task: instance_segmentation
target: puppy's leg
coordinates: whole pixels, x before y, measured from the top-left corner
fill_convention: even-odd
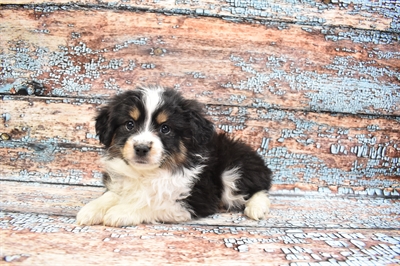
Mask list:
[[[145,221],[144,217],[140,214],[140,210],[134,210],[132,204],[119,204],[112,207],[108,210],[104,216],[103,224],[109,226],[116,227],[127,226],[131,226],[139,224]]]
[[[78,212],[77,216],[76,221],[78,225],[91,225],[102,224],[104,216],[108,209],[109,209],[117,203],[119,199],[118,195],[110,191],[108,191],[98,198],[92,201],[87,204]]]
[[[257,220],[265,218],[269,211],[270,205],[270,200],[269,200],[267,191],[260,191],[256,193],[245,203],[245,207],[244,214],[247,216],[252,219]]]
[[[170,203],[168,207],[163,210],[159,210],[157,211],[156,220],[160,222],[177,223],[183,222],[191,220],[191,214],[189,210],[183,206],[182,205],[181,203],[177,202],[171,202],[171,205]]]
[[[104,225],[116,227],[127,226],[131,226],[136,225],[142,223],[149,223],[168,222],[172,223],[177,222],[182,222],[190,220],[191,216],[190,212],[179,203],[173,202],[167,206],[163,209],[153,209],[147,206],[140,209],[134,209],[131,204],[119,204],[109,209],[106,213],[104,217]]]

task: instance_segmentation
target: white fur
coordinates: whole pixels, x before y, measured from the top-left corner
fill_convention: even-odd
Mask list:
[[[270,208],[270,201],[268,197],[268,193],[265,191],[260,191],[256,193],[246,202],[245,206],[244,214],[250,218],[254,219],[255,220],[264,219],[268,213]]]
[[[144,131],[150,131],[152,114],[155,112],[158,107],[162,105],[163,101],[162,96],[164,89],[160,88],[156,87],[158,88],[141,88],[144,94],[143,101],[144,102],[147,115],[145,120],[145,124]]]
[[[77,224],[82,225],[92,225],[99,224],[103,223],[103,218],[106,213],[112,206],[118,202],[119,198],[115,193],[108,191],[98,198],[92,201],[87,204],[78,212],[76,220],[77,220]]]
[[[101,223],[111,226],[122,226],[135,225],[141,223],[155,223],[159,221],[168,222],[183,222],[191,219],[191,212],[178,201],[185,198],[189,195],[194,182],[202,170],[203,166],[189,169],[186,168],[174,174],[167,170],[158,168],[153,170],[138,170],[128,165],[121,159],[115,158],[113,159],[104,161],[106,169],[110,176],[111,181],[108,185],[109,191],[99,198],[82,208],[77,217],[78,224],[83,224],[88,225]]]
[[[247,195],[244,195],[236,194],[237,188],[235,182],[241,177],[238,166],[234,168],[230,169],[223,172],[222,176],[222,180],[224,189],[222,196],[222,201],[224,205],[228,210],[233,207],[233,208],[237,208],[242,206],[244,205],[246,201],[244,197]]]

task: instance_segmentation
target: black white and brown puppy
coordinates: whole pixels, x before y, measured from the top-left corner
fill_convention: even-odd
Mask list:
[[[110,226],[126,226],[147,223],[165,222],[170,223],[187,221],[194,218],[203,217],[216,213],[222,205],[227,209],[242,209],[247,216],[256,220],[264,218],[268,212],[270,204],[267,192],[271,186],[272,172],[266,167],[262,158],[246,144],[230,138],[222,133],[217,133],[212,123],[204,117],[201,104],[196,101],[183,98],[181,94],[173,90],[156,87],[154,88],[140,88],[115,96],[108,105],[101,109],[96,119],[96,131],[100,140],[106,147],[106,154],[102,160],[105,170],[103,181],[107,189],[103,195],[84,206],[77,215],[77,223],[83,225],[103,224]]]

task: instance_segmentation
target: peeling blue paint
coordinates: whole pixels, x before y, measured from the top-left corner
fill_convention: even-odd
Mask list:
[[[392,141],[385,143],[377,137],[382,129],[372,121],[375,117],[362,117],[371,120],[371,124],[364,128],[332,127],[296,117],[296,113],[275,109],[282,107],[263,99],[251,99],[247,96],[241,95],[239,91],[245,91],[258,97],[267,98],[269,94],[283,99],[291,93],[305,93],[305,98],[300,100],[309,110],[345,113],[360,113],[373,114],[398,112],[400,107],[399,69],[395,67],[380,67],[378,60],[396,60],[400,58],[400,52],[379,51],[379,48],[371,48],[371,44],[396,44],[399,40],[398,35],[392,32],[387,32],[318,26],[313,28],[301,27],[309,34],[323,34],[326,40],[338,42],[344,40],[365,44],[365,48],[340,47],[335,50],[347,54],[331,58],[329,62],[314,71],[304,71],[296,67],[295,60],[286,55],[278,56],[263,54],[246,58],[241,55],[232,54],[229,59],[244,76],[243,80],[231,80],[221,86],[230,89],[229,104],[241,104],[245,102],[251,102],[252,107],[257,108],[259,123],[265,120],[284,121],[291,126],[274,129],[264,129],[261,136],[258,151],[274,171],[276,184],[314,183],[317,176],[321,192],[331,192],[327,186],[338,185],[342,194],[358,193],[345,186],[366,186],[365,194],[382,196],[388,194],[379,187],[398,188],[398,183],[392,178],[400,175],[399,158],[388,158],[390,148],[400,152],[400,146]],[[149,70],[156,68],[155,63],[106,57],[104,53],[115,53],[133,46],[148,45],[151,40],[140,38],[129,40],[108,49],[97,50],[80,40],[79,33],[74,32],[72,38],[76,41],[76,45],[60,46],[57,51],[51,51],[46,47],[34,47],[25,41],[19,41],[12,44],[8,54],[0,54],[0,73],[2,78],[15,80],[13,84],[6,84],[0,87],[0,93],[8,93],[11,89],[20,87],[27,76],[35,80],[45,73],[49,76],[40,81],[52,84],[50,96],[82,95],[91,90],[94,82],[100,81],[105,89],[119,92],[121,88],[116,79],[106,75],[120,71],[132,71],[138,68]],[[271,19],[280,18],[265,9],[290,16],[295,14],[296,2],[289,1],[292,5],[286,10],[280,10],[278,4],[262,1],[252,1],[230,0],[225,10],[234,15],[260,16]],[[61,151],[57,143],[65,143],[66,140],[53,139],[38,143],[29,137],[29,133],[20,141],[30,143],[30,148],[34,154],[20,153],[19,158],[42,163],[51,162],[54,158],[54,153]],[[208,106],[207,115],[226,115],[226,122],[221,122],[214,116],[218,128],[229,133],[246,129],[248,108],[237,108],[237,113],[233,114],[233,108],[225,109]],[[302,151],[290,151],[285,146],[286,141],[295,141],[301,147],[315,147],[332,156],[347,155],[351,169],[347,170],[334,166],[328,167],[328,163],[316,156],[309,155]],[[325,20],[319,16],[327,9],[335,7],[312,1],[307,1],[301,4],[314,6],[321,12],[315,16],[296,15],[296,20],[300,23],[317,25],[324,24]],[[45,173],[43,179],[58,178],[67,182],[81,182],[82,170],[76,169],[66,173]],[[265,26],[286,29],[292,24],[273,21],[261,21]],[[39,173],[21,170],[20,177],[30,180],[40,180]],[[184,73],[196,79],[206,79],[207,75],[199,71]],[[358,53],[368,53],[369,60],[358,59]],[[5,122],[15,118],[3,112],[2,117]],[[195,13],[199,15],[207,15],[207,10],[198,8]],[[226,20],[238,22],[244,19],[227,16]],[[93,133],[86,133],[86,139],[97,138]],[[91,173],[97,184],[100,173]],[[367,131],[367,134],[353,134],[357,130]],[[374,10],[375,4],[368,11],[374,13],[384,9]],[[203,91],[202,95],[212,95],[213,91]],[[274,131],[276,138],[271,137],[267,130]],[[392,30],[398,27],[398,22],[394,21]],[[81,61],[74,61],[74,56],[79,56]],[[4,147],[11,142],[0,142]],[[391,12],[388,17],[397,18]],[[81,152],[91,150],[87,146]],[[48,103],[56,101],[48,99]],[[63,99],[66,103],[71,100]]]
[[[19,141],[0,141],[0,149],[21,149],[26,150],[11,154],[7,159],[12,164],[16,163],[17,164],[21,163],[26,166],[26,169],[15,169],[13,173],[9,173],[7,177],[8,179],[24,181],[49,182],[67,184],[78,184],[87,183],[82,178],[87,170],[83,169],[75,169],[71,168],[65,169],[60,168],[59,170],[54,171],[51,169],[46,167],[46,165],[55,161],[59,157],[63,157],[62,154],[75,151],[82,152],[92,152],[102,154],[104,149],[100,148],[90,147],[80,147],[73,145],[66,147],[62,147],[64,142],[57,139],[48,139],[37,141],[27,135],[25,138]],[[92,174],[93,179],[89,181],[95,185],[101,185],[101,177],[97,174]],[[34,170],[29,170],[31,165],[34,166]]]
[[[381,110],[389,113],[400,110],[400,88],[399,84],[387,82],[383,82],[380,78],[384,78],[400,80],[400,73],[398,69],[380,68],[374,66],[375,61],[358,61],[353,57],[336,57],[332,59],[332,63],[324,66],[325,69],[337,71],[336,75],[322,73],[320,74],[315,71],[299,71],[291,66],[293,62],[285,57],[278,58],[271,56],[264,58],[265,67],[262,71],[256,70],[255,66],[251,59],[247,60],[232,54],[230,59],[234,65],[240,68],[242,72],[247,73],[247,79],[225,83],[222,87],[251,91],[257,94],[268,92],[279,96],[284,95],[290,91],[304,92],[304,96],[308,99],[308,105],[310,110],[319,111],[323,111],[355,113],[375,113]],[[290,72],[283,69],[282,63],[290,66]],[[282,83],[288,85],[286,86],[281,86]],[[290,90],[286,89],[289,85]],[[258,63],[262,60],[258,59]],[[266,105],[267,108],[271,107]]]
[[[42,78],[41,83],[48,83],[52,84],[51,91],[51,95],[58,96],[63,96],[73,94],[80,95],[85,92],[91,90],[93,81],[101,80],[103,75],[108,73],[108,71],[132,71],[137,67],[134,60],[125,60],[121,58],[115,58],[107,59],[104,55],[108,49],[94,50],[85,43],[81,41],[75,45],[67,46],[59,46],[57,51],[51,51],[46,47],[33,47],[29,43],[22,41],[18,41],[9,49],[11,53],[4,53],[0,54],[0,62],[1,66],[0,75],[3,79],[7,79],[11,78],[17,80],[13,83],[20,84],[24,82],[18,79],[20,78],[26,79],[27,72],[33,80],[47,72],[49,78]],[[113,50],[115,52],[133,45],[141,46],[147,44],[147,38],[141,38],[127,41],[120,45],[116,44]],[[119,91],[119,86],[111,86],[107,81],[103,81],[106,88]],[[0,92],[7,92],[13,87],[7,84],[0,88]],[[149,69],[155,68],[155,65],[151,63],[141,65],[142,68]],[[81,61],[77,61],[73,58],[78,55]]]
[[[259,154],[265,158],[266,162],[274,171],[274,182],[277,184],[295,184],[300,182],[313,183],[314,177],[319,177],[319,180],[328,186],[331,185],[343,186],[349,183],[351,186],[380,187],[398,187],[398,182],[393,179],[386,180],[375,177],[380,176],[400,176],[400,170],[398,160],[389,159],[386,154],[389,144],[377,143],[377,139],[373,135],[355,134],[358,143],[363,145],[350,146],[350,150],[347,150],[348,145],[343,145],[336,141],[338,136],[347,136],[352,135],[360,130],[360,128],[349,129],[341,128],[328,128],[324,125],[318,124],[314,122],[297,118],[296,113],[270,109],[267,111],[258,111],[260,119],[279,121],[290,121],[295,125],[295,129],[280,129],[281,133],[281,137],[275,140],[279,143],[284,143],[285,139],[293,139],[305,145],[317,145],[321,148],[320,142],[329,143],[329,149],[331,154],[336,155],[342,154],[347,156],[352,154],[356,157],[345,157],[349,160],[354,160],[352,169],[348,171],[334,167],[329,168],[324,161],[316,157],[310,155],[295,153],[291,152],[284,147],[267,148],[270,144],[265,148],[266,138],[263,138],[258,150]],[[319,139],[315,140],[308,136],[317,135]],[[360,165],[358,158],[362,158],[362,160],[365,164]],[[362,130],[366,131],[372,127],[368,126]],[[379,130],[377,126],[373,126],[374,130]],[[395,148],[395,143],[390,145]],[[321,134],[326,131],[329,134]],[[370,117],[372,122],[374,117]]]

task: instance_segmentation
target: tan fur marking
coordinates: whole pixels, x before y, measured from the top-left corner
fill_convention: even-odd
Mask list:
[[[138,120],[140,116],[140,112],[138,108],[136,107],[134,107],[130,112],[130,116],[136,121]]]
[[[183,164],[181,163],[185,162],[187,154],[187,150],[183,143],[181,141],[180,143],[180,151],[178,152],[172,153],[164,162],[163,167],[166,168],[173,169],[178,165]]]
[[[173,155],[174,159],[174,161],[177,163],[175,164],[180,164],[184,162],[186,160],[186,156],[187,150],[183,143],[181,141],[180,144],[180,152],[176,153]]]
[[[163,111],[161,112],[157,115],[156,120],[158,124],[161,124],[167,121],[168,120],[168,116],[167,113],[166,113]]]
[[[123,158],[129,161],[133,159],[135,155],[134,154],[134,150],[133,148],[134,144],[131,139],[128,139],[122,149],[122,152]]]
[[[112,138],[110,146],[113,146],[115,143],[116,134],[114,134]]]

